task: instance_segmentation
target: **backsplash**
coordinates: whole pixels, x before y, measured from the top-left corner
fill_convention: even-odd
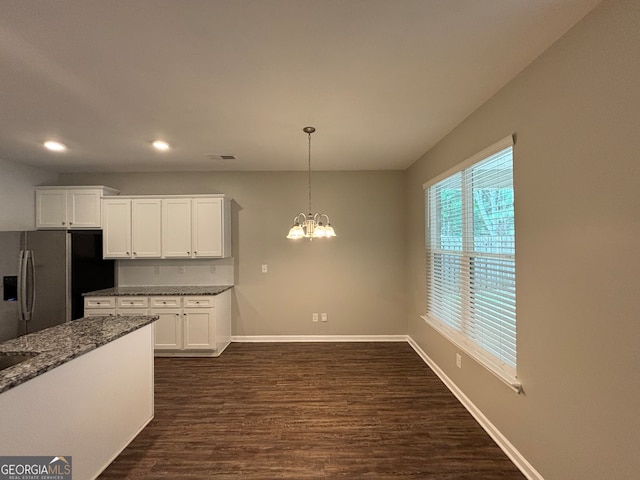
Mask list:
[[[224,259],[190,260],[157,260],[123,260],[117,261],[117,286],[146,286],[187,285],[234,285],[234,258],[224,258]]]

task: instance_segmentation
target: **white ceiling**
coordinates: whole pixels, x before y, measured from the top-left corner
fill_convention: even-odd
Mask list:
[[[407,168],[593,8],[599,0],[41,0],[0,0],[0,158],[63,171],[306,170],[307,138],[301,129],[308,124],[318,128],[312,139],[313,170],[371,170]],[[66,153],[44,151],[42,142],[52,137],[69,145]],[[159,153],[150,148],[150,142],[160,137],[175,147],[169,152]],[[235,154],[237,160],[209,160],[205,154]]]

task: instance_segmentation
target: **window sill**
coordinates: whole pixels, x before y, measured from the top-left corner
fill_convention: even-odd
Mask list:
[[[519,394],[523,391],[522,385],[518,380],[516,376],[507,372],[499,365],[491,361],[480,353],[480,349],[471,342],[466,340],[459,333],[445,325],[439,321],[431,318],[426,315],[421,315],[421,318],[430,326],[463,351],[514,391]]]

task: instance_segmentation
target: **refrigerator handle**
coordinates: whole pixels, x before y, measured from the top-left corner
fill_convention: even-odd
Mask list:
[[[22,300],[24,297],[24,290],[23,286],[22,281],[24,277],[24,273],[22,270],[22,265],[24,262],[24,250],[20,250],[20,255],[18,255],[18,315],[20,315],[20,320],[24,321],[24,312],[22,308]]]
[[[19,254],[18,273],[18,307],[20,319],[21,321],[25,321],[25,306],[26,300],[25,296],[26,290],[26,278],[24,269],[25,263],[24,259],[25,257],[25,250],[20,250]]]
[[[31,305],[29,307],[27,311],[27,320],[30,320],[34,310],[36,301],[36,285],[35,266],[34,255],[32,250],[28,250],[26,255],[27,259],[27,263],[29,267],[30,275],[31,279],[30,290]]]

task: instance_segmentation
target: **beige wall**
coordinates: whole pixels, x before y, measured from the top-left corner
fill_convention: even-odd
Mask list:
[[[307,208],[307,177],[305,172],[278,172],[256,173],[236,172],[214,173],[195,173],[79,174],[62,174],[60,182],[66,184],[104,184],[121,190],[121,194],[155,194],[224,193],[232,198],[233,249],[236,265],[236,278],[233,335],[405,335],[407,329],[404,296],[404,245],[403,172],[313,172],[313,209],[329,214],[338,236],[328,241],[292,241],[285,238],[294,216]],[[328,312],[328,323],[311,323],[312,312]],[[261,274],[261,264],[268,264],[268,274]]]
[[[416,163],[407,173],[408,228],[407,251],[409,333],[547,480],[630,479],[640,476],[640,262],[638,254],[640,231],[640,1],[606,1]],[[467,357],[460,371],[455,366],[455,348],[419,319],[425,309],[423,236],[424,214],[422,183],[510,133],[518,135],[514,150],[517,246],[518,371],[525,393],[518,396]]]
[[[34,186],[53,183],[59,178],[57,173],[29,166],[0,159],[0,231],[35,230],[35,199]]]

